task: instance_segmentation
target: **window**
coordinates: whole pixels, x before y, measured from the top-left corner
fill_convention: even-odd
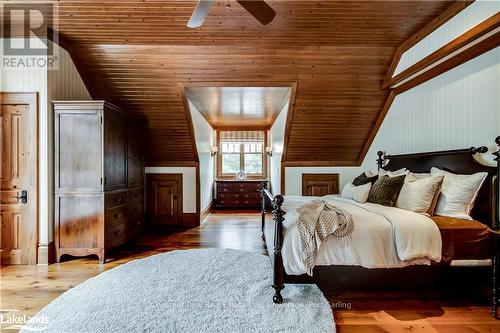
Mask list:
[[[220,168],[219,173],[220,176],[232,176],[241,170],[245,171],[249,177],[262,177],[265,173],[264,149],[265,143],[265,135],[264,131],[219,131],[220,144],[219,151],[220,152],[219,163]]]

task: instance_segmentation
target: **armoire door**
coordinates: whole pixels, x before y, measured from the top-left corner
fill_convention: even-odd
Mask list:
[[[38,235],[37,234],[37,133],[36,129],[37,119],[37,98],[35,93],[26,94],[6,93],[1,93],[0,97],[1,117],[1,153],[2,157],[0,187],[1,203],[0,207],[1,231],[1,264],[36,264]]]
[[[149,222],[154,225],[177,225],[180,221],[180,215],[182,212],[182,174],[148,174],[146,178],[146,183],[147,199],[146,197],[147,214],[149,218]]]
[[[105,110],[104,117],[104,149],[105,169],[104,176],[105,174],[104,186],[106,190],[127,187],[127,131],[125,119],[121,113],[110,110]]]

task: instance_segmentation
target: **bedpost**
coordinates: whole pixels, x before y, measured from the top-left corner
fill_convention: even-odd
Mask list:
[[[378,170],[379,172],[381,168],[382,169],[384,162],[384,157],[383,159],[384,152],[382,151],[378,151],[377,153],[378,157],[377,162],[378,168]]]
[[[499,188],[500,184],[500,136],[496,136],[495,142],[498,147],[497,151],[496,151],[492,154],[496,156],[495,157],[494,159],[497,163],[497,167],[496,165],[497,170],[496,183],[496,188],[494,189],[495,193],[495,217],[494,215],[495,220],[493,222],[492,227],[496,229],[497,228],[499,228],[500,217],[500,213],[499,209],[500,205],[500,192]]]
[[[262,234],[261,236],[264,241],[265,239],[265,235],[264,233],[265,225],[266,203],[266,195],[264,191],[267,189],[267,182],[262,182],[261,187],[261,230]]]
[[[274,199],[272,203],[273,207],[273,218],[275,223],[274,240],[274,251],[273,284],[272,286],[275,290],[275,294],[273,298],[273,303],[279,304],[283,302],[283,298],[280,291],[284,288],[284,269],[282,256],[281,251],[283,243],[283,237],[282,226],[284,218],[284,213],[281,208],[284,201],[283,196],[277,195]]]

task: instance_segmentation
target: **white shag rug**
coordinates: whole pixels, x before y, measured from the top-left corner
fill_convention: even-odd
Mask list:
[[[110,270],[88,280],[64,293],[40,311],[37,316],[46,318],[48,322],[44,331],[61,333],[98,332],[294,332],[335,332],[332,311],[327,301],[316,285],[287,285],[282,292],[284,303],[276,305],[272,301],[272,271],[269,258],[258,253],[221,249],[203,249],[197,250],[175,251],[133,261]],[[33,332],[26,328],[21,332]]]

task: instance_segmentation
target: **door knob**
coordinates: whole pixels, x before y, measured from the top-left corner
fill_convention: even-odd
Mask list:
[[[28,200],[27,194],[27,190],[23,190],[19,192],[17,198],[18,202],[19,204],[19,202],[24,204],[27,203],[27,198]]]

